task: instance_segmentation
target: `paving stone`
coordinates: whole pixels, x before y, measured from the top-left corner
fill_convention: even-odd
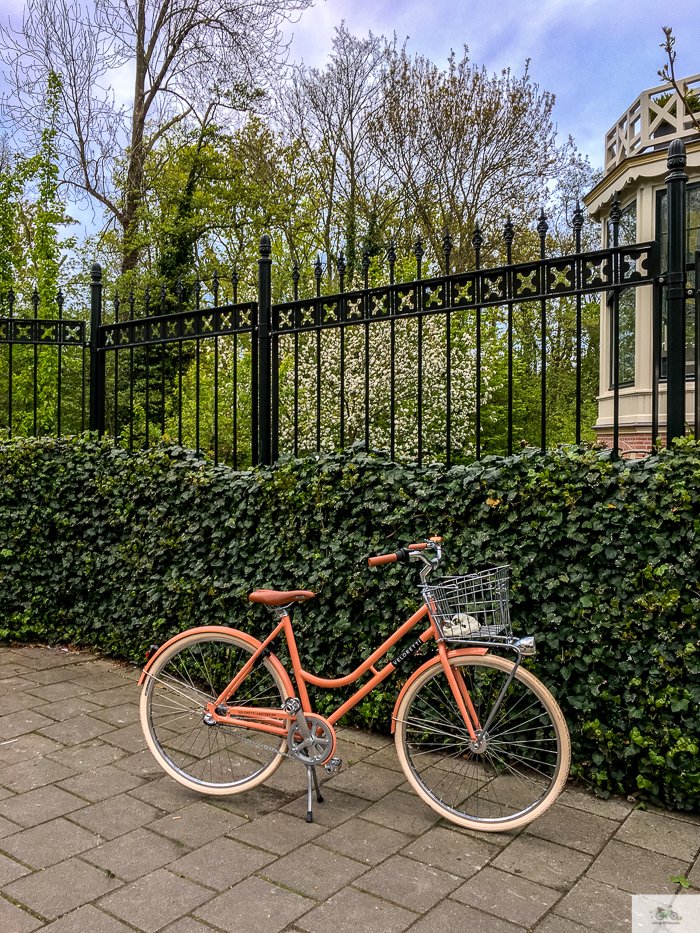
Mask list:
[[[264,785],[261,785],[248,791],[228,797],[218,797],[217,805],[231,813],[241,816],[249,820],[253,820],[280,809],[291,800],[291,795]],[[314,807],[318,804],[314,799]],[[304,810],[304,819],[307,812]]]
[[[370,765],[364,762],[360,762],[347,770],[337,775],[333,780],[333,790],[350,793],[368,800],[376,801],[404,782],[404,775],[388,769]]]
[[[155,759],[148,748],[134,754],[130,754],[117,762],[117,767],[122,768],[137,776],[146,778],[159,776],[163,775],[163,770]],[[127,750],[121,749],[122,753]]]
[[[410,842],[409,837],[393,830],[370,823],[358,817],[354,817],[324,835],[318,842],[323,847],[353,858],[363,863],[375,865]]]
[[[0,770],[0,785],[13,792],[18,794],[73,776],[75,772],[64,765],[43,757],[37,757],[27,761],[5,767]]]
[[[499,851],[484,840],[479,840],[439,827],[431,830],[405,847],[401,854],[463,878],[469,878],[495,856]]]
[[[673,876],[685,875],[691,859],[679,860],[654,852],[613,840],[588,870],[586,877],[595,881],[611,883],[616,887],[634,894],[651,894],[674,893],[678,888],[668,880]]]
[[[519,875],[532,881],[560,891],[568,891],[592,862],[592,857],[584,853],[527,835],[523,834],[495,858],[493,862],[494,867]]]
[[[700,824],[670,819],[664,814],[640,811],[633,811],[618,831],[615,838],[620,841],[641,847],[676,858],[688,861],[694,859],[700,849]]]
[[[132,928],[124,925],[124,924],[91,905],[85,905],[45,927],[46,933],[133,933]]]
[[[589,928],[582,926],[579,924],[554,914],[551,914],[538,925],[534,929],[535,933],[589,933]]]
[[[114,730],[111,725],[88,715],[81,715],[62,722],[55,722],[48,726],[38,730],[42,735],[60,742],[65,745],[76,745]]]
[[[180,784],[168,776],[166,776],[158,780],[143,783],[131,790],[129,795],[152,805],[166,812],[172,812],[183,808],[191,804],[202,801],[202,795]]]
[[[123,686],[106,690],[96,693],[90,694],[90,701],[104,707],[111,707],[123,704],[129,704],[138,703],[140,690],[136,685],[124,684]]]
[[[0,814],[21,826],[30,827],[73,812],[87,805],[85,801],[55,786],[49,785],[8,799],[0,801]]]
[[[266,779],[265,786],[279,792],[295,796],[307,787],[306,770],[295,761],[286,758],[270,778]],[[322,767],[316,772],[320,783],[326,782],[330,777]]]
[[[512,874],[503,872],[487,866],[451,895],[456,900],[502,918],[530,928],[560,899],[561,893]]]
[[[43,925],[42,923],[26,911],[7,900],[0,895],[0,930],[10,933],[30,933]]]
[[[477,840],[487,840],[489,845],[496,850],[500,850],[510,845],[523,832],[523,828],[519,828],[514,830],[491,831],[487,832],[468,829],[446,819],[442,819],[437,825],[443,828],[462,834],[467,835]]]
[[[180,841],[189,846],[194,847],[202,846],[210,841],[234,830],[242,824],[246,825],[246,821],[242,818],[229,813],[214,805],[203,802],[199,802],[183,808],[171,815],[165,816],[149,825],[149,829],[158,833]]]
[[[223,836],[182,857],[168,865],[168,870],[220,891],[227,890],[237,883],[275,860],[275,856],[227,838]]]
[[[115,690],[125,686],[125,679],[121,674],[110,671],[102,671],[80,676],[80,683],[88,692],[97,693],[107,690]],[[138,695],[138,690],[134,690],[135,695]]]
[[[185,917],[164,929],[161,933],[212,933],[212,927],[204,924],[191,917]]]
[[[688,879],[694,887],[700,888],[700,859],[695,864],[690,872],[687,876]]]
[[[571,808],[563,808],[555,804],[525,829],[525,833],[592,854],[598,853],[619,827],[617,822]]]
[[[366,764],[373,766],[377,766],[404,773],[397,756],[396,747],[394,742],[380,750],[371,754],[368,758],[364,759]]]
[[[19,832],[23,827],[2,817],[0,817],[0,839]]]
[[[152,822],[154,818],[160,815],[156,809],[125,794],[123,794],[92,805],[71,817],[74,821],[103,837],[111,839],[124,834],[137,827]]]
[[[20,736],[15,740],[4,745],[0,743],[0,762],[6,765],[12,765],[42,755],[48,755],[63,749],[60,744],[41,735],[32,733]]]
[[[335,757],[341,758],[344,770],[365,759],[376,753],[375,749],[349,741],[345,738],[337,738]]]
[[[602,933],[629,933],[631,920],[631,898],[630,894],[606,884],[584,877],[554,908],[554,914],[565,917],[589,929],[593,929]]]
[[[326,786],[323,791],[324,801],[321,805],[314,802],[314,822],[329,827],[334,827],[344,822],[351,817],[363,811],[370,805],[369,801],[347,794],[335,791],[332,786]],[[307,809],[307,798],[305,794],[283,807],[283,811],[305,820]]]
[[[30,709],[39,712],[42,716],[47,714],[41,709],[46,703],[39,698],[21,690],[20,688],[8,688],[9,692],[3,696],[0,705],[0,709],[3,716],[18,712],[22,712]]]
[[[60,705],[61,701],[88,693],[89,689],[82,685],[71,681],[62,681],[62,682],[46,685],[40,685],[26,688],[26,692],[45,701],[45,702]]]
[[[349,728],[345,728],[337,731],[338,739],[343,740],[372,749],[378,750],[394,743],[393,737],[378,733],[370,733],[359,729]]]
[[[607,799],[598,796],[592,791],[573,785],[568,785],[557,800],[557,804],[579,809],[598,816],[618,821],[624,820],[630,814],[634,805],[623,797],[617,796],[612,796]]]
[[[45,726],[50,726],[54,721],[32,710],[21,710],[5,716],[0,717],[0,740],[7,740],[24,734],[33,732]]]
[[[464,905],[448,899],[439,904],[411,928],[411,933],[473,933],[520,933],[524,933],[524,928],[503,919],[485,913],[470,906]]]
[[[30,873],[30,869],[22,865],[13,859],[1,854],[0,855],[0,886],[3,886],[25,875]]]
[[[392,857],[357,880],[355,886],[405,907],[422,913],[428,910],[463,883],[463,878],[448,873],[434,867],[398,855]]]
[[[63,764],[70,768],[75,772],[91,771],[116,762],[126,757],[127,753],[122,750],[107,744],[98,739],[95,739],[77,746],[66,748],[57,747],[55,751],[49,753],[50,758]]]
[[[133,703],[129,703],[116,706],[111,706],[106,708],[96,707],[100,711],[95,714],[96,718],[101,719],[117,728],[135,723],[140,723],[140,714],[139,707]]]
[[[134,775],[110,765],[109,765],[60,781],[59,786],[68,791],[93,802],[98,802],[112,796],[137,788],[143,784],[142,780]]]
[[[63,701],[60,703],[51,703],[34,706],[33,709],[37,712],[57,722],[61,722],[67,720],[75,718],[81,715],[89,714],[102,708],[86,699],[83,695]]]
[[[140,723],[136,723],[107,733],[103,736],[105,741],[132,753],[135,753],[147,749],[146,743]],[[104,723],[105,729],[113,728]]]
[[[107,874],[75,858],[71,858],[45,869],[25,877],[4,887],[4,892],[27,907],[48,919],[54,919],[120,886],[122,882],[116,879],[109,879]]]
[[[313,901],[258,878],[249,878],[194,912],[195,916],[229,933],[278,933],[307,911],[314,905]]]
[[[416,914],[365,893],[350,888],[346,888],[296,922],[299,928],[310,933],[325,933],[328,929],[337,933],[399,933],[407,928],[416,918]]]
[[[71,665],[65,667],[51,668],[32,672],[31,677],[33,683],[46,685],[79,678],[86,665],[82,665],[78,667]]]
[[[209,925],[199,921],[192,917],[183,917],[183,918],[163,929],[162,933],[212,933],[213,928]]]
[[[371,806],[362,813],[363,818],[410,835],[419,835],[438,822],[441,817],[414,794],[407,794],[397,791],[393,791]]]
[[[274,812],[260,818],[244,823],[230,832],[231,836],[242,841],[267,850],[278,855],[283,855],[325,832],[325,828],[316,823],[307,823],[286,813]]]
[[[4,851],[35,869],[41,869],[83,852],[99,844],[99,837],[61,817],[3,839],[0,846]]]
[[[325,900],[346,885],[354,881],[368,869],[356,861],[326,850],[312,844],[308,844],[259,871],[265,878],[301,893],[316,900]]]
[[[99,906],[119,918],[147,933],[153,933],[196,908],[212,897],[213,892],[185,879],[179,877],[163,869],[158,869],[150,874],[124,886],[118,891],[101,899]]]
[[[162,837],[140,827],[109,842],[96,846],[83,854],[83,859],[103,869],[111,872],[125,881],[133,881],[180,858],[185,850],[182,844]]]

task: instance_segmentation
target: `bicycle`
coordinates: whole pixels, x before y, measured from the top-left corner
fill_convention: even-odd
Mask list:
[[[265,782],[288,756],[307,768],[307,821],[312,822],[312,783],[322,801],[315,767],[322,765],[331,773],[339,771],[334,724],[428,642],[435,641],[438,651],[408,677],[397,697],[391,722],[399,760],[411,786],[431,808],[447,819],[466,828],[490,831],[517,828],[540,816],[554,801],[566,783],[570,761],[570,740],[565,720],[552,694],[521,662],[536,652],[533,636],[514,638],[511,629],[508,598],[509,567],[501,567],[477,573],[427,580],[443,559],[441,538],[437,537],[368,560],[370,566],[419,560],[423,605],[348,676],[323,678],[302,669],[289,608],[316,596],[312,591],[259,590],[249,594],[249,601],[265,605],[279,621],[263,642],[244,632],[219,626],[204,626],[180,633],[157,649],[151,647],[141,679],[140,718],[148,746],[165,772],[185,786],[212,795],[240,793]],[[371,678],[326,718],[312,711],[307,684],[333,690],[354,683],[368,672]],[[429,624],[417,639],[378,670],[376,664],[424,618]],[[280,635],[286,639],[297,687],[275,653]],[[515,661],[491,652],[496,648],[515,652]]]

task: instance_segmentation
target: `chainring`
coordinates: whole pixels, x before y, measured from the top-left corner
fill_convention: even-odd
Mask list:
[[[305,739],[301,734],[298,723],[293,721],[288,731],[287,742],[289,755],[307,766],[321,765],[331,758],[335,749],[335,733],[331,724],[321,717],[313,714],[308,714],[304,716],[310,735],[310,739]]]

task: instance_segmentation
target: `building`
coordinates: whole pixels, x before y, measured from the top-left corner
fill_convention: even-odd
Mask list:
[[[666,160],[669,144],[675,137],[684,139],[687,154],[686,267],[689,284],[695,285],[695,254],[700,248],[700,135],[683,100],[668,83],[644,91],[614,124],[605,137],[605,164],[603,178],[584,199],[589,215],[601,224],[603,248],[611,244],[612,228],[609,219],[615,195],[619,198],[621,213],[619,228],[619,244],[656,240],[660,247],[660,275],[665,271],[667,248]],[[620,451],[641,454],[651,448],[653,370],[653,288],[649,286],[621,293],[619,307],[619,341]],[[613,323],[607,296],[601,297],[601,325],[599,409],[595,430],[602,443],[611,444],[613,415]],[[695,299],[686,302],[686,422],[694,428]],[[659,433],[665,437],[667,360],[666,351],[665,300],[662,298],[659,359]],[[687,86],[693,112],[700,121],[700,73],[678,83]]]

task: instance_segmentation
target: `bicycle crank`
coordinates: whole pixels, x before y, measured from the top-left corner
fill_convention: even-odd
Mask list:
[[[335,734],[332,726],[324,718],[314,714],[308,714],[298,711],[296,715],[296,719],[290,726],[287,736],[288,751],[291,756],[306,766],[314,766],[323,764],[331,758],[335,749]]]

